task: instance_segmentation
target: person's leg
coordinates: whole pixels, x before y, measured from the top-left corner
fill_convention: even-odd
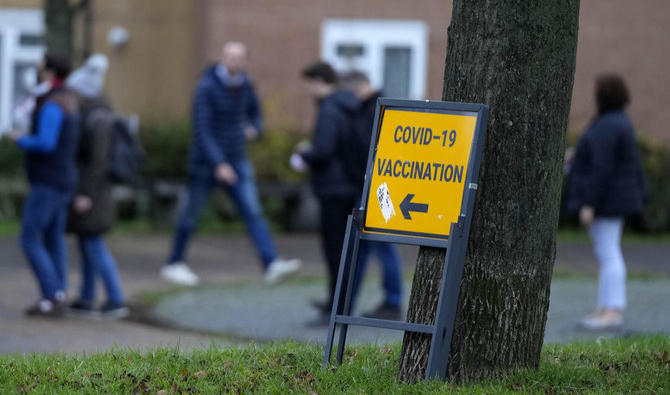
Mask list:
[[[171,252],[169,257],[167,263],[171,264],[184,261],[189,240],[196,229],[201,210],[206,201],[212,186],[212,180],[204,178],[195,177],[190,180],[187,194],[187,198],[183,201],[179,211],[178,220],[173,240]]]
[[[105,244],[102,236],[96,235],[85,237],[84,249],[90,261],[95,268],[95,272],[100,275],[107,291],[107,303],[113,305],[121,305],[124,303],[117,266],[115,261]]]
[[[32,185],[24,205],[22,217],[22,226],[20,238],[20,243],[25,254],[37,279],[43,299],[53,300],[57,292],[62,291],[59,275],[49,254],[43,242],[45,230],[52,221],[54,216],[58,213],[59,205],[54,203],[57,193],[54,189],[41,185]]]
[[[626,276],[626,270],[621,247],[621,235],[624,221],[620,218],[611,218],[595,220],[589,231],[591,237],[593,241],[595,253],[600,265],[599,276],[599,290],[598,305],[600,309],[622,311],[626,305],[626,292],[625,288]]]
[[[353,199],[338,197],[321,199],[321,225],[322,241],[328,267],[329,283],[329,297],[328,304],[332,303],[334,296],[343,244],[346,231],[347,218],[351,212],[353,205]]]
[[[68,259],[65,238],[65,234],[67,222],[68,208],[71,198],[71,194],[63,192],[60,197],[60,207],[54,215],[50,223],[45,230],[44,240],[46,248],[50,256],[57,274],[59,282],[59,289],[65,292],[67,290],[68,276]]]
[[[382,267],[383,282],[383,286],[385,293],[385,301],[389,306],[399,307],[402,299],[402,269],[400,256],[396,246],[390,243],[375,242],[374,249],[376,251]]]
[[[80,301],[89,306],[94,303],[96,296],[96,282],[97,276],[95,262],[95,258],[92,253],[90,248],[87,246],[91,243],[89,240],[90,236],[82,235],[78,235],[78,242],[81,258],[82,281],[79,299]]]
[[[277,257],[275,245],[266,222],[263,216],[262,209],[259,199],[253,173],[253,168],[249,162],[246,161],[233,164],[238,176],[237,183],[231,186],[226,186],[225,188],[238,208],[242,217],[245,222],[253,242],[260,256],[264,269],[266,269]]]

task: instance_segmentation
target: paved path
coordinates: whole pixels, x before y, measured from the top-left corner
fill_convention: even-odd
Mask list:
[[[15,237],[1,237],[0,242],[0,352],[31,351],[45,351],[91,352],[116,346],[140,348],[162,346],[187,348],[209,344],[213,341],[222,345],[237,344],[241,341],[237,336],[213,336],[188,330],[149,326],[129,321],[96,321],[77,319],[50,320],[25,318],[22,313],[24,307],[37,299],[36,285],[20,251]],[[205,290],[216,289],[217,284],[225,284],[218,289],[228,292],[235,287],[224,285],[244,281],[251,285],[247,288],[238,288],[235,299],[245,294],[267,303],[275,296],[258,294],[260,270],[246,235],[198,236],[190,251],[192,266],[205,280]],[[142,292],[163,292],[173,288],[158,281],[157,274],[168,248],[169,237],[162,235],[109,237],[109,246],[119,262],[125,291],[131,300],[137,299]],[[276,242],[283,255],[302,258],[304,262],[303,275],[320,276],[324,273],[318,238],[311,234],[278,235]],[[670,244],[632,244],[623,249],[631,272],[641,271],[670,275]],[[556,268],[594,273],[595,267],[588,244],[559,244]],[[312,281],[292,286],[293,291],[284,288],[266,289],[267,292],[288,292],[287,298],[302,303],[310,296],[319,297],[325,289]],[[401,251],[406,271],[411,271],[418,250],[414,247],[403,247]],[[78,259],[73,252],[70,296],[76,293]],[[294,321],[300,325],[314,313],[304,306],[293,310],[302,314]],[[248,309],[249,315],[260,319],[267,317],[258,310]],[[584,286],[584,298],[579,298],[580,302],[596,294]],[[212,313],[212,317],[226,318],[223,314]],[[371,304],[375,302],[373,293],[368,299]],[[581,303],[586,310],[591,303]],[[254,307],[264,303],[252,303]],[[371,283],[372,293],[376,287]],[[371,265],[373,273],[376,265]]]
[[[317,281],[292,282],[285,286],[269,288],[258,282],[191,290],[168,296],[158,303],[153,313],[158,319],[179,327],[233,335],[237,338],[263,341],[288,339],[302,341],[325,343],[326,327],[307,327],[305,323],[317,317],[307,301],[320,295],[325,284]],[[608,331],[595,333],[576,330],[576,323],[583,316],[589,313],[595,304],[597,285],[594,278],[565,278],[554,280],[544,343],[552,343],[591,339],[601,336],[618,336],[636,333],[670,333],[670,309],[662,301],[670,301],[670,280],[631,280],[628,284],[629,307],[626,314],[624,327],[614,332]],[[349,338],[351,342],[375,342],[383,344],[403,339],[400,332],[367,328],[351,327]],[[365,285],[357,311],[358,313],[373,308],[381,299],[381,293],[377,284],[369,281]],[[406,288],[412,285],[407,280]]]

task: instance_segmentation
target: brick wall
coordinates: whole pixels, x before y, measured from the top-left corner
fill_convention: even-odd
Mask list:
[[[320,51],[320,31],[322,20],[331,18],[423,20],[429,27],[429,46],[427,96],[431,99],[440,99],[447,30],[451,12],[451,2],[439,0],[341,0],[335,1],[315,0],[200,0],[199,26],[202,42],[199,48],[199,68],[218,58],[221,42],[232,39],[241,40],[249,44],[251,52],[249,68],[263,98],[269,123],[293,122],[304,130],[308,130],[313,114],[313,105],[303,92],[299,71],[305,64],[318,58]],[[602,71],[615,71],[621,73],[628,82],[632,92],[631,115],[639,130],[670,142],[670,111],[665,110],[670,104],[669,78],[665,75],[670,68],[670,1],[664,0],[586,0],[581,3],[579,44],[570,129],[578,132],[586,127],[594,111],[592,95],[594,77]]]

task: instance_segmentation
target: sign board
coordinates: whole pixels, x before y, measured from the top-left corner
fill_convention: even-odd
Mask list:
[[[463,195],[471,162],[478,112],[451,111],[440,108],[422,108],[382,106],[378,112],[374,153],[368,165],[368,182],[364,197],[367,201],[363,232],[369,232],[443,239],[448,238],[451,224],[457,223],[461,210]]]
[[[337,350],[337,363],[342,364],[347,333],[349,325],[383,328],[431,335],[431,344],[427,360],[426,379],[445,378],[462,275],[477,187],[477,180],[489,108],[481,104],[398,100],[382,98],[378,100],[361,207],[354,210],[348,219],[328,331],[323,367],[327,368],[330,362],[336,327],[340,329]],[[352,297],[359,256],[359,247],[362,240],[408,244],[447,248],[434,324],[422,324],[352,316]]]

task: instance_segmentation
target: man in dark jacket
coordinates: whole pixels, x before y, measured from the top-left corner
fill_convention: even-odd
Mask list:
[[[184,262],[187,244],[196,227],[199,213],[211,190],[216,186],[224,188],[238,208],[248,228],[251,237],[260,256],[267,283],[276,283],[297,271],[300,265],[299,259],[286,260],[278,258],[275,246],[263,216],[254,178],[253,169],[245,154],[246,140],[257,138],[262,130],[261,112],[252,82],[245,72],[246,47],[240,42],[230,42],[224,45],[220,63],[207,69],[202,76],[196,89],[193,107],[193,141],[190,157],[190,180],[187,199],[181,209],[170,256],[161,271],[161,277],[167,281],[183,285],[196,285],[199,279]]]
[[[79,131],[78,116],[78,103],[75,95],[64,86],[64,81],[70,71],[70,63],[58,54],[46,54],[39,71],[40,81],[49,81],[51,88],[47,93],[37,98],[31,124],[31,133],[26,136],[15,136],[17,146],[26,152],[26,164],[30,190],[23,209],[20,242],[35,274],[41,290],[41,300],[26,310],[27,315],[55,316],[62,314],[65,298],[67,271],[67,254],[65,246],[64,235],[67,218],[67,208],[78,181],[76,158]]]
[[[320,203],[321,217],[321,230],[322,242],[328,268],[329,284],[329,297],[326,303],[317,304],[323,314],[317,322],[327,324],[326,318],[331,309],[336,282],[343,241],[346,229],[347,216],[351,214],[356,198],[357,188],[346,174],[344,160],[347,147],[346,134],[353,116],[359,105],[357,98],[350,92],[336,89],[337,75],[329,64],[322,62],[318,62],[303,69],[302,75],[306,82],[308,91],[317,101],[318,113],[311,147],[299,147],[297,153],[292,159],[294,167],[301,168],[300,162],[304,161],[310,170],[312,187]]]
[[[346,161],[350,178],[355,182],[357,198],[362,192],[375,114],[378,98],[383,95],[374,88],[365,74],[359,71],[352,71],[342,76],[341,87],[354,93],[361,103],[352,120]],[[375,310],[365,313],[364,317],[397,320],[402,319],[401,301],[402,297],[402,270],[400,256],[394,244],[375,241],[369,241],[361,240],[359,249],[357,269],[353,291],[353,301],[355,301],[367,264],[370,253],[376,254],[382,267],[382,283],[385,295],[383,301]],[[361,201],[357,199],[357,205]]]

